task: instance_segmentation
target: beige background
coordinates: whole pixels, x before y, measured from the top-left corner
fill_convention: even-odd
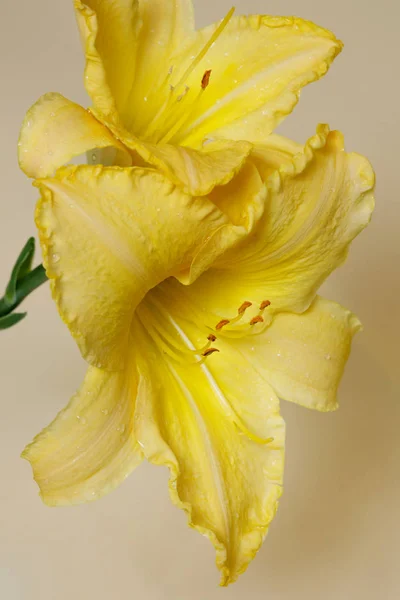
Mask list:
[[[261,553],[238,583],[226,590],[218,589],[213,550],[209,542],[186,527],[185,516],[168,502],[166,471],[145,464],[120,489],[96,504],[68,509],[48,509],[40,503],[28,464],[18,458],[23,446],[57,413],[80,383],[85,368],[65,327],[60,323],[46,285],[25,303],[30,317],[14,329],[0,334],[1,417],[0,422],[1,531],[0,550],[0,597],[5,600],[101,600],[119,598],[154,600],[268,599],[273,600],[386,600],[400,597],[399,563],[399,324],[400,302],[399,269],[399,70],[398,24],[400,15],[398,0],[284,0],[274,3],[264,0],[236,0],[238,12],[268,12],[299,15],[332,29],[347,45],[327,78],[304,91],[301,103],[280,130],[301,142],[313,133],[317,122],[327,122],[345,132],[348,148],[368,155],[378,174],[377,208],[371,228],[355,242],[349,261],[325,286],[324,293],[354,310],[364,322],[365,332],[357,337],[340,393],[341,409],[334,415],[320,415],[286,404],[281,408],[287,420],[287,453],[286,486],[279,513]],[[5,284],[11,264],[28,236],[34,231],[32,216],[36,193],[17,167],[16,145],[19,126],[27,107],[46,91],[59,91],[77,102],[86,103],[82,82],[82,57],[70,0],[0,0],[1,111],[1,160],[0,285]],[[225,15],[232,0],[199,0],[195,1],[199,26]]]

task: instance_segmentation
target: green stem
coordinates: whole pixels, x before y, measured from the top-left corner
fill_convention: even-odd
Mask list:
[[[11,303],[7,300],[5,296],[0,300],[0,317],[8,315],[15,310],[27,296],[48,280],[43,265],[40,265],[31,271],[20,280],[19,280],[14,301]]]

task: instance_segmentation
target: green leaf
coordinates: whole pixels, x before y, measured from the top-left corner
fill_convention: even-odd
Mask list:
[[[0,318],[0,330],[2,330],[10,328],[15,325],[19,322],[26,317],[27,313],[13,313]]]
[[[18,282],[31,271],[32,263],[35,251],[35,240],[32,236],[27,242],[21,252],[14,266],[6,291],[4,298],[5,302],[12,305],[16,302]]]

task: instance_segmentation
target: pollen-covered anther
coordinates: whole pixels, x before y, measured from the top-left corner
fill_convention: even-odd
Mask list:
[[[230,320],[226,319],[222,319],[216,326],[216,329],[217,331],[220,330],[227,325],[230,324]]]
[[[208,349],[202,353],[203,358],[204,357],[207,357],[217,352],[218,353],[221,351],[216,348],[210,348]]]
[[[201,82],[201,86],[204,91],[208,86],[210,82],[210,78],[211,76],[212,70],[206,70],[204,74]]]
[[[211,333],[211,334],[208,335],[207,340],[208,340],[206,345],[201,348],[195,349],[196,350],[191,350],[191,352],[197,355],[207,356],[207,354],[206,354],[211,347],[212,343],[216,342],[218,337]],[[216,349],[212,351],[218,351]]]
[[[259,323],[263,323],[264,322],[264,318],[260,315],[257,315],[257,316],[252,319],[251,318],[250,325],[252,325],[253,326]]]
[[[252,306],[252,303],[248,301],[245,301],[239,308],[237,313],[241,315],[244,314],[246,310]]]
[[[272,303],[268,300],[266,300],[262,302],[260,306],[260,310],[262,311],[269,307],[271,304]]]

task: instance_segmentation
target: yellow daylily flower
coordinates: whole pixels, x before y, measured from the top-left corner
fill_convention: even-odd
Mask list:
[[[48,276],[60,312],[91,365],[83,386],[64,411],[22,453],[30,462],[44,502],[50,505],[75,504],[99,498],[124,480],[145,456],[152,463],[168,466],[171,472],[170,487],[172,501],[187,512],[190,525],[208,537],[215,545],[223,586],[236,580],[257,552],[273,518],[282,489],[284,438],[284,423],[279,414],[278,396],[321,411],[336,408],[336,393],[353,336],[360,326],[356,317],[338,305],[315,296],[315,290],[332,269],[341,263],[351,240],[370,221],[373,175],[367,160],[343,151],[341,136],[323,129],[299,154],[289,157],[290,142],[282,141],[281,147],[256,154],[232,183],[234,205],[227,204],[227,186],[217,187],[209,197],[193,198],[151,169],[89,166],[67,167],[38,183],[41,194],[36,216]],[[287,156],[279,172],[273,170],[276,153]]]
[[[273,129],[293,108],[298,100],[301,88],[322,76],[343,46],[330,32],[302,19],[264,16],[234,17],[232,9],[220,23],[194,31],[192,0],[73,0],[86,57],[85,86],[94,106],[88,111],[57,94],[47,94],[28,112],[21,133],[19,158],[21,167],[30,177],[39,178],[53,175],[56,169],[74,157],[95,148],[112,148],[116,154],[114,164],[120,165],[149,163],[158,168],[186,192],[196,196],[208,194],[214,186],[228,183],[240,169],[252,150],[251,142],[264,142]],[[99,155],[94,152],[94,163]]]
[[[187,513],[189,524],[210,539],[215,547],[223,586],[236,580],[258,551],[276,511],[282,489],[285,425],[279,413],[279,397],[323,412],[337,408],[337,390],[359,321],[351,312],[316,295],[321,282],[345,259],[350,242],[368,224],[373,208],[374,175],[366,158],[345,151],[342,136],[322,125],[304,147],[270,132],[295,104],[302,86],[322,76],[341,47],[332,34],[300,19],[267,17],[233,17],[231,11],[221,23],[195,33],[190,0],[75,0],[75,6],[87,56],[85,83],[94,104],[90,112],[54,93],[42,97],[26,115],[19,143],[20,164],[41,192],[36,215],[46,271],[60,313],[90,365],[83,385],[63,412],[24,450],[45,503],[53,506],[94,501],[119,485],[144,458],[170,469],[170,492],[173,502]],[[101,154],[103,164],[60,167],[76,156],[93,151],[94,163]]]

